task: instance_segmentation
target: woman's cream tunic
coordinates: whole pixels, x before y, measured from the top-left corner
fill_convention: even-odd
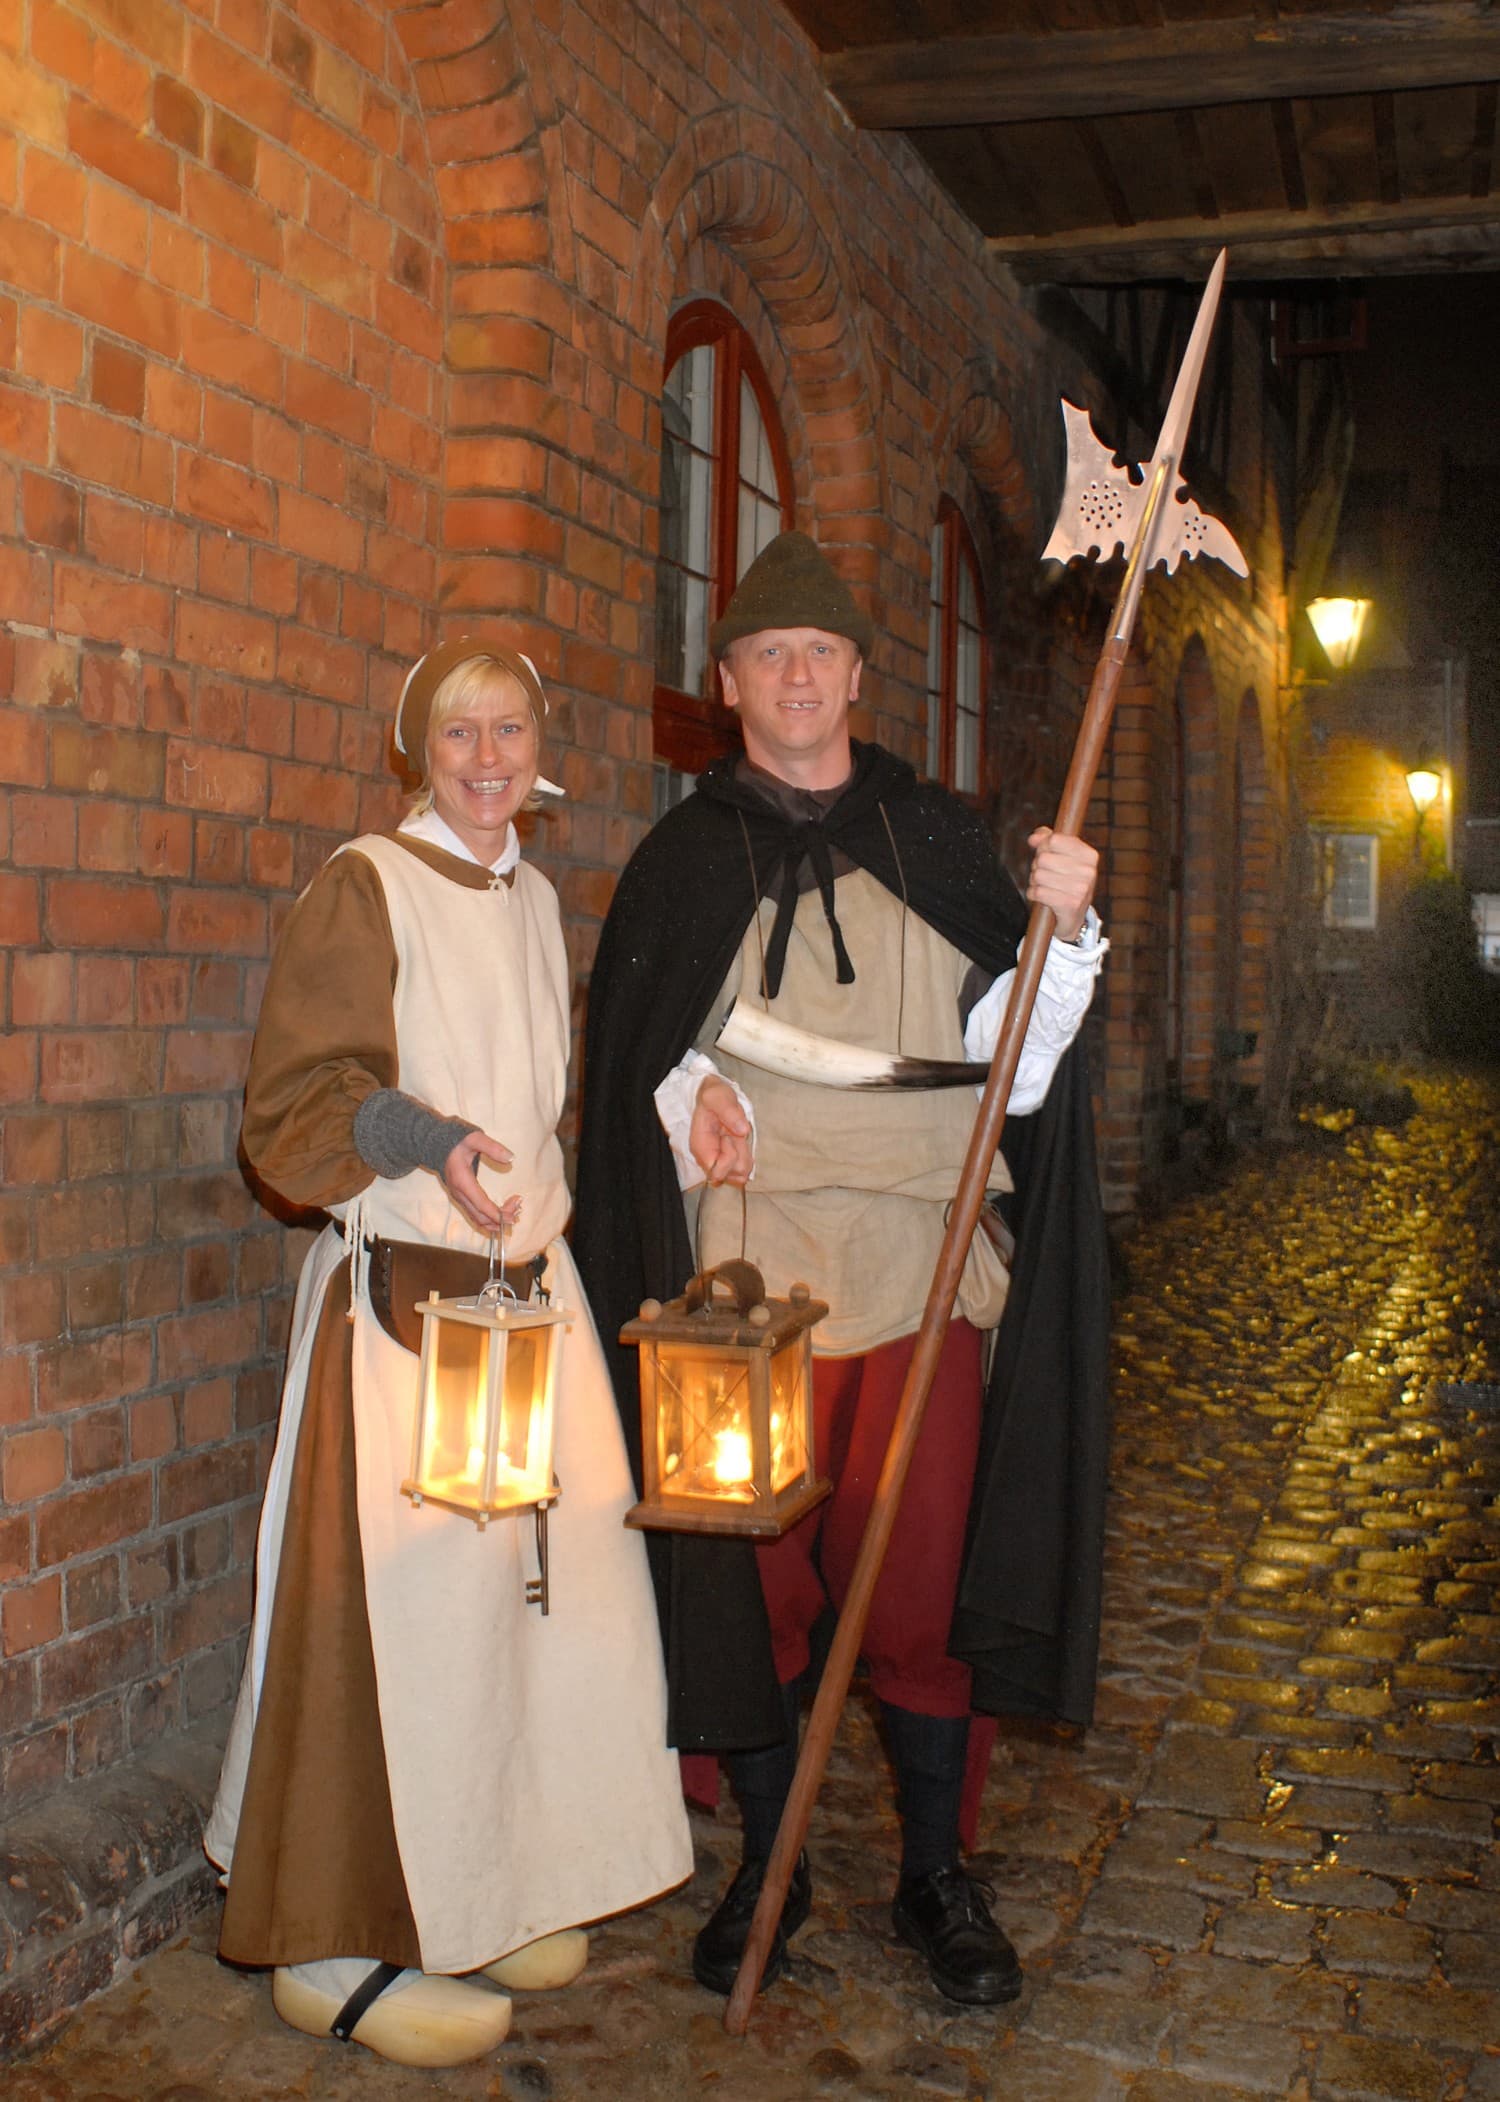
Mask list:
[[[550,1516],[551,1614],[525,1604],[525,1580],[536,1571],[530,1515],[477,1527],[467,1519],[400,1494],[410,1464],[417,1361],[379,1328],[355,1264],[353,1387],[359,1539],[397,1846],[427,1971],[463,1972],[548,1932],[641,1903],[692,1873],[675,1756],[665,1747],[663,1674],[643,1542],[621,1523],[633,1493],[615,1406],[593,1324],[561,1233],[570,1209],[555,1126],[563,1108],[568,1044],[567,966],[554,891],[523,862],[511,883],[449,880],[442,856],[420,855],[391,838],[364,837],[342,852],[365,857],[380,879],[393,952],[392,1008],[399,1075],[359,1069],[309,1078],[312,1096],[343,1095],[351,1109],[377,1086],[396,1085],[438,1112],[465,1117],[512,1150],[511,1172],[481,1171],[495,1196],[521,1194],[524,1208],[506,1260],[546,1250],[550,1290],[571,1315],[559,1382],[555,1466],[562,1493]],[[322,1290],[346,1249],[332,1226],[310,1250],[296,1300],[281,1423],[262,1518],[252,1645],[207,1844],[215,1860],[230,1866],[274,1598],[282,1524]],[[370,1183],[346,1203],[328,1203],[355,1243],[365,1233],[485,1251],[487,1244],[452,1205],[439,1178],[426,1170]],[[316,1145],[292,1083],[282,1129],[304,1123],[295,1145]],[[351,1042],[369,1032],[351,1015]]]

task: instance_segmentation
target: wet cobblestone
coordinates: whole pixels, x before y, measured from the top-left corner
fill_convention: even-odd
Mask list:
[[[737,1852],[730,1814],[697,1821],[698,1873],[685,1893],[600,1931],[586,1978],[563,1995],[517,1999],[513,2034],[488,2063],[445,2074],[410,2074],[281,2028],[264,1982],[215,1963],[213,1913],[85,2009],[47,2053],[8,2072],[7,2102],[207,2102],[208,2097],[490,2097],[543,2102],[706,2094],[734,2102],[809,2102],[826,2097],[1011,2097],[1026,2102],[1203,2102],[1279,2094],[1317,2102],[1500,2102],[1500,1694],[1494,1677],[1500,1626],[1500,1316],[1493,1282],[1500,1273],[1500,1088],[1491,1080],[1423,1076],[1412,1121],[1254,1162],[1132,1237],[1116,1332],[1114,1485],[1098,1723],[1084,1738],[1035,1726],[1003,1729],[986,1792],[977,1862],[1029,1967],[1022,2001],[990,2015],[949,2007],[890,1935],[887,1908],[897,1849],[888,1788],[867,1708],[852,1701],[812,1833],[817,1900],[787,1976],[758,2006],[748,2041],[732,2043],[686,1969],[688,1942]]]

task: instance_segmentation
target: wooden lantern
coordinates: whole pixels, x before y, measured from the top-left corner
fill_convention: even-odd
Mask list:
[[[639,1345],[644,1493],[625,1521],[638,1528],[776,1538],[830,1492],[830,1483],[816,1478],[814,1464],[811,1330],[829,1309],[802,1285],[792,1285],[788,1300],[766,1300],[760,1272],[750,1263],[734,1262],[700,1274],[683,1297],[667,1303],[644,1301],[639,1317],[622,1328],[621,1339]]]

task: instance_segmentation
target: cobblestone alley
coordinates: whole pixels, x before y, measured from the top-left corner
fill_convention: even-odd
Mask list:
[[[789,1974],[758,2007],[748,2042],[731,2042],[687,1970],[688,1941],[737,1853],[731,1822],[698,1820],[699,1868],[692,1887],[655,1910],[600,1930],[585,1979],[559,1996],[518,1998],[512,2035],[490,2062],[447,2074],[408,2074],[280,2027],[264,1980],[216,1964],[213,1914],[85,2009],[49,2051],[5,2075],[7,2102],[205,2102],[209,2096],[607,2098],[1001,2097],[1027,2102],[1193,2102],[1252,2095],[1500,2102],[1500,1862],[1492,1845],[1500,1780],[1495,1501],[1500,1488],[1499,1085],[1425,1078],[1405,1128],[1357,1128],[1239,1168],[1232,1180],[1135,1234],[1117,1315],[1114,1495],[1099,1719],[1085,1740],[1004,1728],[993,1760],[977,1863],[1029,1968],[1017,2007],[977,2016],[943,2004],[888,1929],[896,1833],[868,1714],[854,1701],[811,1834],[817,1897]]]

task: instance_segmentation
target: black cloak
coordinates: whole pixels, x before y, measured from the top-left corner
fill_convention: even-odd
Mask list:
[[[1041,1110],[1006,1122],[1003,1149],[1017,1188],[1006,1204],[1018,1247],[987,1400],[952,1650],[973,1668],[975,1709],[1090,1719],[1097,1645],[1106,1446],[1105,1369],[1107,1261],[1085,1060],[1078,1045],[1064,1058]],[[638,1352],[616,1340],[645,1297],[670,1298],[682,1290],[694,1267],[675,1167],[652,1091],[691,1046],[730,969],[759,896],[779,895],[784,871],[807,853],[827,867],[814,831],[772,807],[722,759],[645,839],[622,875],[599,945],[590,986],[574,1248],[613,1375],[632,1464],[640,1482]],[[855,744],[852,780],[821,821],[825,841],[873,876],[986,973],[1011,969],[1026,915],[975,813],[878,746]],[[783,1735],[763,1600],[750,1543],[688,1534],[648,1534],[667,1664],[670,1742],[684,1749],[728,1750],[770,1743]]]

